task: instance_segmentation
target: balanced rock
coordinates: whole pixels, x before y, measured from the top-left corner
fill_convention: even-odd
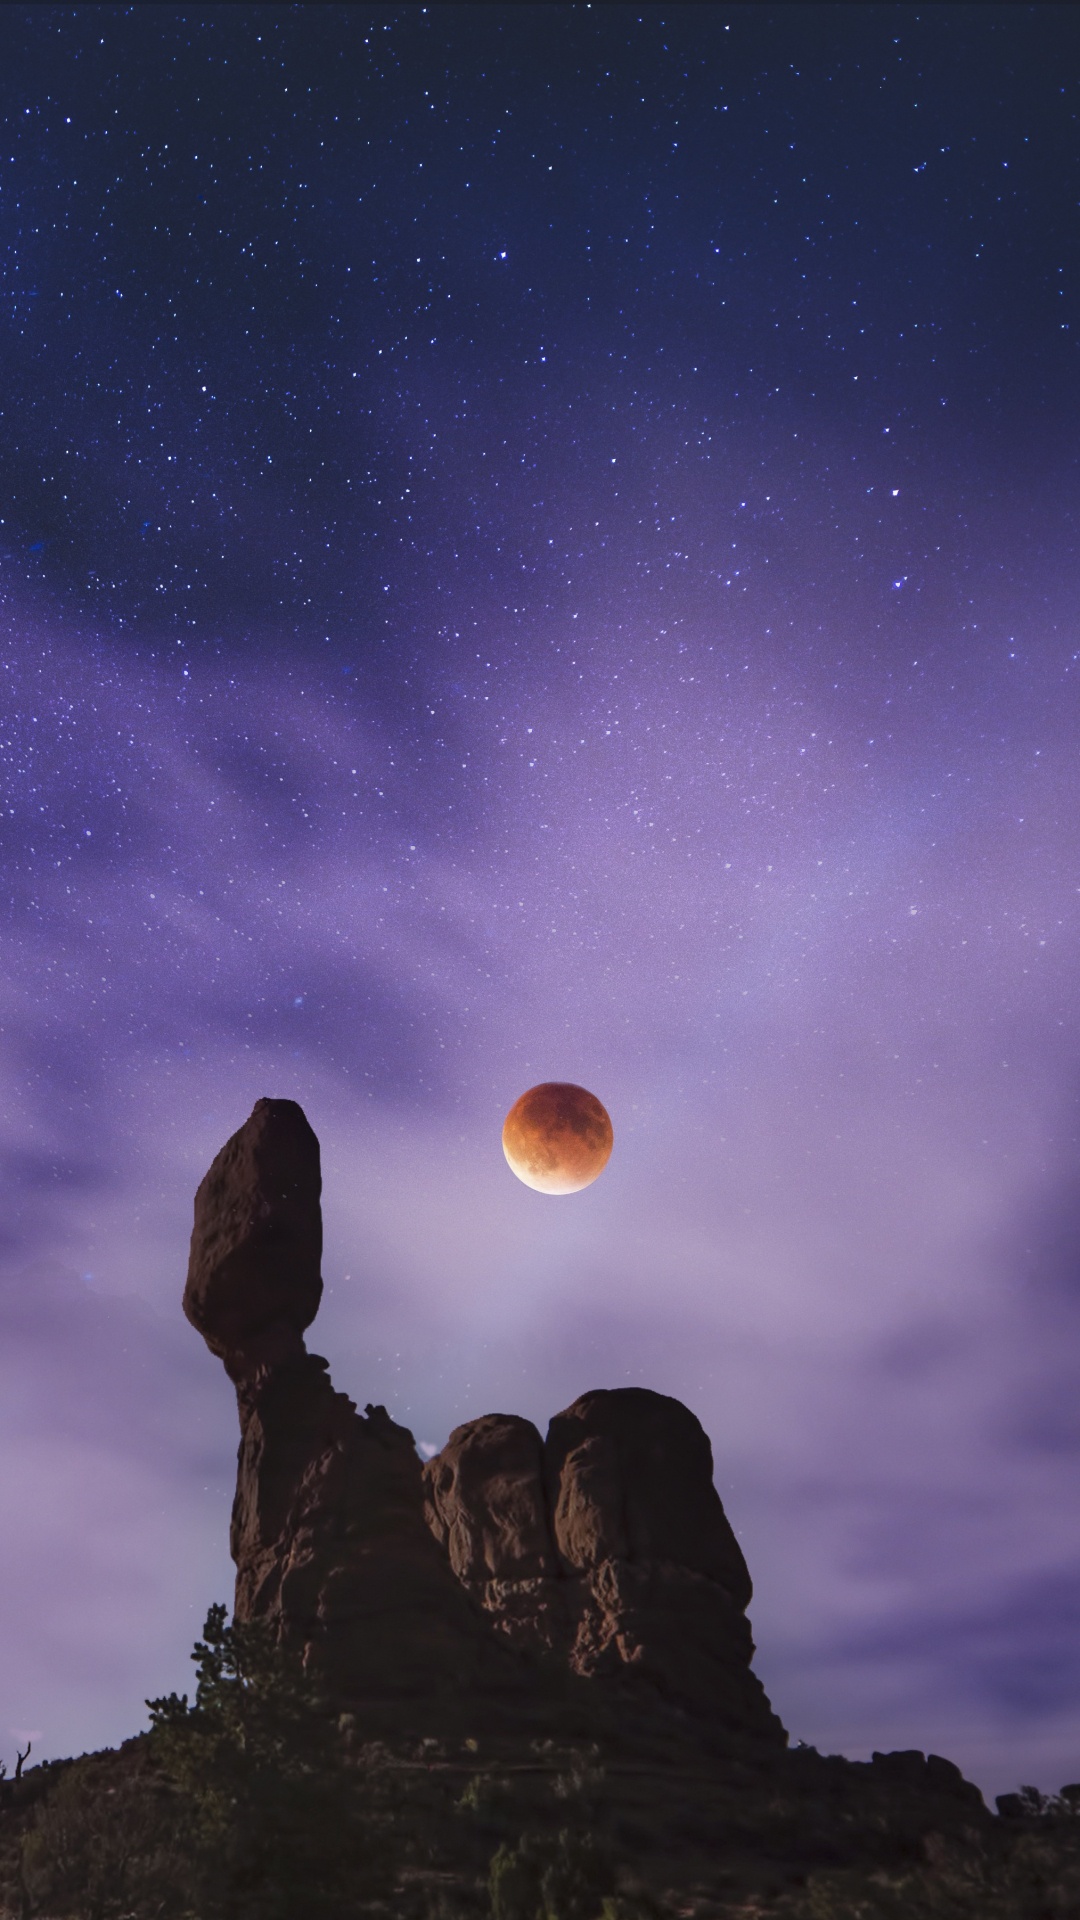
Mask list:
[[[290,1101],[259,1100],[246,1124],[227,1142],[198,1190],[184,1309],[236,1384],[241,1433],[230,1545],[237,1569],[235,1611],[238,1620],[263,1618],[324,1672],[332,1693],[344,1700],[437,1696],[506,1680],[506,1662],[425,1522],[422,1471],[411,1433],[374,1405],[361,1416],[352,1401],[332,1388],[325,1360],[306,1352],[302,1335],[322,1297],[319,1145],[300,1108]]]
[[[474,1724],[496,1725],[503,1705],[549,1728],[565,1710],[577,1727],[603,1703],[609,1718],[630,1687],[639,1717],[671,1712],[775,1748],[787,1739],[750,1667],[749,1575],[714,1486],[710,1445],[697,1419],[676,1400],[635,1387],[586,1394],[553,1420],[545,1442],[529,1420],[496,1413],[458,1427],[441,1453],[422,1469],[411,1434],[375,1405],[363,1414],[330,1383],[326,1361],[306,1351],[303,1336],[322,1298],[319,1142],[295,1102],[260,1099],[246,1124],[225,1144],[198,1190],[184,1309],[236,1384],[241,1435],[231,1534],[238,1620],[263,1618],[322,1671],[333,1696],[343,1703],[420,1702],[430,1728],[441,1702],[466,1699]]]

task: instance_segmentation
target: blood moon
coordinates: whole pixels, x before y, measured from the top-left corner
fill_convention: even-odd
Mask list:
[[[523,1183],[540,1193],[565,1194],[579,1191],[591,1184],[605,1168],[613,1147],[613,1128],[606,1109],[592,1093],[573,1083],[543,1082],[520,1096],[507,1115],[502,1130],[503,1151],[510,1168]]]

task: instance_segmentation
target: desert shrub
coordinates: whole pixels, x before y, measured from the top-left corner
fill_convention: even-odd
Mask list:
[[[47,1797],[37,1807],[21,1848],[20,1906],[24,1916],[43,1912],[69,1920],[105,1920],[134,1913],[158,1920],[187,1913],[188,1837],[184,1806],[144,1763],[117,1764],[115,1755],[106,1760],[90,1757],[67,1769]]]
[[[505,1830],[511,1783],[490,1774],[479,1774],[472,1777],[456,1803],[458,1813],[469,1817],[481,1827]]]
[[[927,1836],[924,1862],[899,1872],[840,1869],[814,1874],[805,1887],[780,1899],[769,1911],[778,1920],[1020,1920],[1077,1920],[1080,1915],[1080,1850],[1044,1817],[1044,1831],[997,1832],[985,1840]]]
[[[564,1770],[552,1781],[555,1798],[573,1804],[583,1816],[591,1814],[598,1805],[605,1782],[605,1770],[599,1763],[599,1750],[595,1745],[583,1750],[577,1749],[571,1750]]]
[[[515,1849],[506,1844],[499,1847],[491,1862],[489,1877],[489,1890],[493,1920],[537,1920],[540,1913],[540,1886],[541,1868],[527,1841],[523,1840]]]
[[[554,1836],[524,1835],[514,1848],[502,1845],[491,1860],[489,1890],[493,1920],[599,1920],[605,1897],[613,1893],[613,1876],[609,1863],[590,1837],[564,1829]]]
[[[277,1645],[262,1622],[227,1624],[224,1606],[212,1607],[194,1654],[198,1684],[193,1705],[175,1694],[151,1702],[151,1745],[155,1758],[180,1797],[192,1839],[191,1892],[197,1920],[341,1920],[375,1884],[378,1849],[361,1789],[361,1776],[347,1765],[342,1737],[315,1684],[295,1655]]]

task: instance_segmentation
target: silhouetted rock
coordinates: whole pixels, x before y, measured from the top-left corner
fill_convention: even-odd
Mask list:
[[[512,1645],[560,1660],[581,1677],[634,1677],[709,1721],[782,1743],[785,1737],[751,1668],[753,1645],[744,1610],[752,1594],[749,1574],[713,1483],[710,1443],[696,1418],[676,1400],[644,1389],[628,1388],[588,1393],[552,1420],[545,1445],[531,1423],[511,1415],[486,1416],[456,1429],[445,1449],[426,1466],[430,1523],[448,1550],[454,1571]]]
[[[1063,1913],[1074,1890],[1080,1786],[1049,1802],[1029,1788],[1000,1800],[1002,1820],[990,1820],[978,1791],[946,1760],[919,1752],[876,1753],[868,1764],[791,1748],[751,1668],[748,1571],[713,1484],[710,1443],[696,1418],[676,1400],[637,1387],[587,1393],[553,1419],[545,1442],[530,1421],[499,1413],[463,1424],[423,1470],[410,1433],[373,1404],[361,1415],[303,1343],[322,1294],[319,1144],[295,1103],[263,1100],[215,1160],[197,1195],[185,1310],[235,1381],[241,1432],[232,1532],[238,1620],[262,1619],[316,1671],[340,1736],[339,1762],[381,1847],[397,1853],[389,1911],[411,1920],[445,1905],[471,1913],[482,1877],[500,1861],[540,1897],[539,1863],[586,1857],[617,1859],[633,1909],[695,1916],[868,1910],[984,1914],[1002,1884],[1031,1892],[1023,1912],[1048,1911],[1046,1867],[1056,1844],[1062,1864],[1050,1903]],[[169,1753],[148,1735],[111,1754],[0,1782],[0,1910],[74,1912],[102,1899],[102,1863],[112,1861],[108,1907],[143,1920],[174,1900],[193,1832],[183,1768],[163,1793]],[[291,1679],[278,1677],[285,1772],[312,1757],[297,1733]],[[230,1805],[246,1764],[229,1725],[225,1776]]]
[[[300,1106],[293,1101],[259,1099],[248,1120],[219,1152],[197,1190],[188,1274],[183,1301],[184,1312],[234,1377],[303,1352],[302,1334],[317,1313],[322,1293],[321,1177],[319,1143]]]
[[[299,1106],[289,1101],[260,1100],[247,1122],[218,1155],[197,1193],[185,1312],[226,1366],[236,1385],[241,1435],[230,1541],[237,1568],[235,1617],[267,1619],[325,1671],[329,1686],[344,1698],[431,1697],[502,1677],[499,1653],[425,1521],[421,1464],[411,1434],[377,1405],[359,1415],[353,1402],[332,1388],[325,1360],[306,1352],[302,1336],[322,1297],[319,1145]]]
[[[678,1401],[645,1388],[588,1392],[551,1422],[544,1453],[557,1550],[568,1572],[580,1580],[582,1599],[570,1660],[574,1670],[588,1675],[627,1667],[691,1710],[759,1735],[786,1738],[751,1668],[753,1644],[745,1610],[753,1592],[747,1568],[714,1485],[711,1446],[697,1418]]]
[[[565,1580],[554,1543],[545,1481],[543,1441],[531,1422],[519,1416],[495,1414],[480,1417],[455,1429],[443,1450],[424,1467],[429,1526],[447,1551],[455,1575],[489,1615],[502,1636],[517,1648],[567,1661],[576,1625],[577,1591]]]
[[[411,1434],[376,1406],[361,1416],[302,1341],[322,1294],[319,1148],[302,1111],[294,1102],[262,1100],[217,1157],[197,1193],[185,1312],[229,1370],[237,1390],[241,1437],[231,1535],[238,1619],[265,1618],[324,1671],[333,1691],[349,1702],[461,1695],[531,1697],[550,1714],[561,1696],[580,1717],[582,1683],[612,1679],[633,1686],[644,1706],[664,1700],[716,1727],[782,1747],[786,1737],[752,1671],[746,1567],[713,1484],[710,1444],[697,1419],[676,1400],[638,1388],[588,1393],[552,1421],[546,1443],[527,1419],[491,1414],[457,1429],[443,1451],[422,1471]]]
[[[748,1570],[714,1485],[711,1445],[699,1421],[680,1401],[647,1389],[631,1387],[587,1392],[550,1422],[545,1451],[546,1474],[553,1496],[554,1527],[558,1550],[568,1568],[583,1572],[611,1558],[669,1562],[718,1582],[738,1608],[745,1609],[753,1594]]]
[[[466,1586],[482,1589],[490,1580],[531,1578],[554,1575],[558,1569],[549,1527],[543,1477],[543,1447],[537,1428],[520,1416],[491,1414],[457,1427],[446,1446],[424,1469],[429,1497],[429,1525],[446,1546],[454,1572]]]

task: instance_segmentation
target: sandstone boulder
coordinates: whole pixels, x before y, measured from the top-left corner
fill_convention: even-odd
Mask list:
[[[500,1636],[519,1649],[538,1655],[553,1655],[565,1665],[573,1635],[570,1614],[575,1599],[563,1577],[551,1527],[541,1435],[531,1422],[519,1416],[497,1414],[480,1417],[455,1429],[443,1450],[424,1468],[429,1526],[447,1551],[456,1576],[489,1617]]]
[[[286,1100],[259,1099],[246,1123],[221,1149],[197,1190],[188,1274],[183,1301],[184,1313],[235,1377],[263,1360],[271,1363],[302,1350],[302,1333],[315,1317],[323,1293],[320,1146],[299,1104]]]
[[[684,1707],[713,1721],[770,1738],[785,1737],[751,1668],[754,1648],[745,1609],[753,1593],[747,1568],[714,1485],[711,1446],[697,1418],[678,1401],[646,1389],[627,1388],[587,1393],[551,1422],[544,1450],[556,1550],[580,1597],[569,1660],[573,1670],[586,1675],[631,1671]]]
[[[644,1389],[629,1388],[588,1393],[552,1421],[545,1444],[532,1424],[515,1416],[490,1415],[455,1429],[445,1449],[425,1467],[429,1524],[448,1552],[456,1574],[508,1642],[583,1678],[640,1680],[672,1702],[713,1722],[781,1743],[785,1737],[751,1668],[753,1645],[745,1610],[752,1593],[749,1574],[713,1483],[711,1447],[699,1422],[679,1401]]]
[[[554,1551],[544,1481],[544,1456],[542,1438],[531,1422],[519,1416],[491,1414],[456,1428],[442,1452],[425,1468],[429,1525],[446,1547],[456,1576],[469,1588],[483,1588],[490,1580],[525,1579],[556,1575],[559,1563]]]
[[[675,1399],[647,1389],[631,1387],[588,1392],[550,1422],[545,1450],[546,1474],[554,1499],[554,1531],[559,1552],[569,1569],[582,1572],[610,1558],[673,1563],[720,1584],[740,1610],[750,1603],[752,1587],[747,1567],[714,1485],[711,1445],[695,1414]]]

